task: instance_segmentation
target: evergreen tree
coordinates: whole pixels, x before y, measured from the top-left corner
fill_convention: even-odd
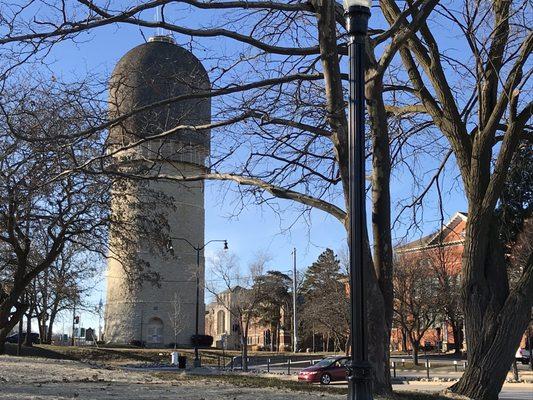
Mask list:
[[[282,319],[284,312],[286,316],[291,314],[291,301],[290,288],[293,280],[287,275],[279,271],[269,271],[264,275],[257,277],[254,283],[255,287],[262,292],[262,301],[258,308],[258,315],[260,315],[260,322],[264,325],[270,327],[270,350],[279,350],[279,332],[283,323]],[[286,329],[290,327],[282,327]]]
[[[301,317],[303,326],[308,334],[314,335],[316,333],[321,334],[324,342],[323,350],[328,352],[330,340],[334,345],[334,350],[347,350],[347,344],[349,328],[349,298],[347,292],[347,285],[348,279],[347,275],[342,273],[339,259],[331,249],[326,249],[308,269],[305,273],[301,291],[304,301]]]

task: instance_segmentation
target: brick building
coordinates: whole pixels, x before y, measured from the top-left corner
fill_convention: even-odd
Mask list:
[[[395,248],[395,255],[400,264],[404,262],[417,263],[435,271],[435,279],[447,279],[455,285],[459,286],[467,217],[465,213],[457,212],[439,231],[417,240]],[[462,319],[458,315],[457,318],[449,320],[443,319],[436,322],[434,327],[427,330],[422,338],[421,345],[427,347],[444,351],[456,349],[456,342],[460,343],[458,350],[464,349]],[[410,345],[400,327],[394,326],[391,335],[391,350],[402,351],[411,350]]]

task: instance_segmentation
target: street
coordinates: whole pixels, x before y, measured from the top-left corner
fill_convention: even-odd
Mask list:
[[[423,382],[413,379],[427,379],[427,372],[425,368],[425,358],[420,358],[422,367],[415,369],[409,366],[411,359],[407,357],[392,357],[391,361],[396,362],[396,378],[393,387],[395,391],[416,391],[439,392],[450,386],[453,382]],[[295,379],[300,370],[309,366],[320,359],[311,356],[295,361],[290,360],[291,358],[278,356],[270,358],[249,358],[249,369],[277,374],[291,375],[291,379]],[[528,365],[518,363],[519,377],[528,381],[528,383],[506,383],[498,398],[506,400],[533,400],[533,373]],[[428,356],[430,366],[429,370],[431,378],[459,379],[464,368],[464,361],[449,359],[436,355]],[[344,386],[347,382],[336,382],[331,384],[332,387]],[[240,368],[240,358],[235,358],[234,367]],[[511,371],[508,377],[512,377]],[[403,369],[404,360],[406,365]],[[454,371],[457,366],[457,372]]]
[[[321,359],[315,355],[305,356],[298,355],[296,360],[288,356],[262,357],[249,357],[249,369],[265,372],[289,374],[296,374],[302,369],[310,366]],[[465,360],[456,360],[436,355],[429,355],[427,358],[429,361],[429,378],[450,378],[459,379],[464,371]],[[391,357],[391,376],[398,379],[405,378],[427,378],[426,358],[420,357],[420,366],[416,367],[412,366],[412,360],[407,356],[403,357]],[[517,363],[519,378],[531,381],[533,381],[533,372],[528,365]],[[241,365],[240,357],[235,357],[233,361],[234,368],[240,369]],[[231,362],[227,362],[226,366],[231,368]],[[512,377],[511,371],[509,377]],[[394,362],[395,368],[392,366]]]

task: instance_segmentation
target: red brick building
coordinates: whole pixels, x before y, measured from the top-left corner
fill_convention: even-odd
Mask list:
[[[459,286],[467,216],[465,213],[458,212],[438,231],[420,239],[395,248],[395,255],[400,264],[404,262],[417,263],[426,268],[431,268],[433,278],[452,285],[456,290]],[[421,345],[444,351],[456,349],[456,341],[460,343],[460,349],[464,347],[461,316],[450,312],[449,319],[445,317],[438,319],[434,326],[426,331],[421,340]],[[391,349],[398,351],[411,350],[410,345],[400,327],[394,326],[391,335]],[[460,307],[452,296],[457,295],[458,291],[454,290],[445,301],[450,302],[451,306]],[[445,290],[443,292],[442,296],[446,296]]]

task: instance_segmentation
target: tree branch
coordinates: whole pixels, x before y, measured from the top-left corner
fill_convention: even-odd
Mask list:
[[[158,175],[157,179],[177,181],[185,182],[207,180],[232,181],[245,186],[252,186],[265,191],[280,199],[292,200],[304,205],[319,209],[333,216],[345,225],[346,221],[346,212],[333,204],[317,198],[301,193],[274,185],[256,178],[242,176],[234,174],[214,173],[208,173],[202,175],[178,177],[165,175]]]

